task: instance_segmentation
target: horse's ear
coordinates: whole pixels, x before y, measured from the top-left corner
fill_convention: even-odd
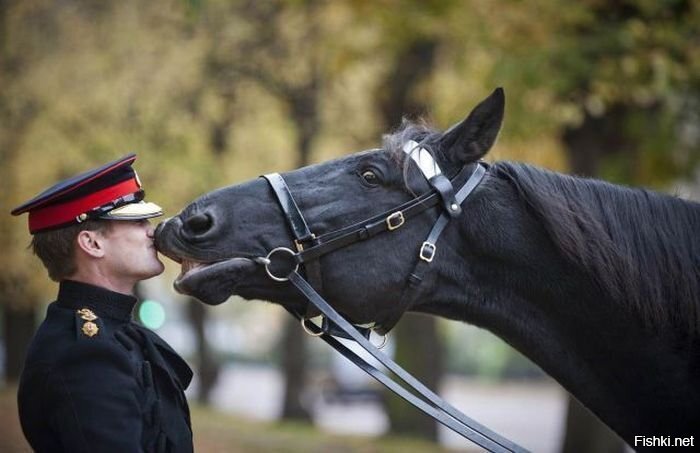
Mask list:
[[[499,87],[488,97],[475,107],[469,115],[464,120],[445,131],[440,139],[440,148],[450,160],[463,164],[473,162],[483,157],[493,145],[500,130],[504,114],[505,98],[503,89]]]

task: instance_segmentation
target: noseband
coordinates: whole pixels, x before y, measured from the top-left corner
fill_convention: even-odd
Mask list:
[[[263,264],[268,275],[274,281],[292,283],[323,316],[323,323],[320,327],[306,321],[305,317],[290,310],[291,314],[301,320],[304,330],[321,338],[356,365],[413,405],[449,428],[487,450],[499,452],[521,452],[525,450],[466,416],[431,391],[380,351],[368,340],[371,329],[386,334],[394,325],[419,294],[420,285],[436,256],[438,239],[450,220],[462,215],[461,205],[480,183],[486,172],[486,164],[480,162],[471,167],[463,167],[451,181],[444,175],[430,153],[413,140],[404,145],[403,151],[414,161],[433,189],[388,211],[340,229],[317,236],[311,232],[283,177],[276,172],[264,176],[272,189],[292,231],[296,251],[286,247],[275,248],[264,257],[257,258],[256,262]],[[414,268],[410,274],[396,310],[380,322],[362,326],[354,326],[339,314],[321,297],[322,287],[320,257],[334,251],[371,238],[381,233],[396,234],[412,218],[439,204],[442,211],[419,249]],[[421,399],[357,355],[333,337],[342,337],[355,341],[421,396]],[[453,183],[466,180],[455,193]],[[298,274],[300,265],[304,267],[307,279]]]

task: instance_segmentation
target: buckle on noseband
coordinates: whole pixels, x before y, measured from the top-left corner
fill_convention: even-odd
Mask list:
[[[388,230],[392,231],[399,228],[405,223],[405,219],[402,211],[398,211],[393,213],[386,218],[386,222]]]
[[[303,252],[305,248],[303,243],[309,241],[313,241],[316,239],[316,235],[312,233],[308,237],[300,239],[295,239],[294,242],[296,248],[299,253]]]
[[[436,245],[430,242],[426,241],[422,244],[419,254],[419,258],[429,263],[432,262],[436,252]]]
[[[279,282],[283,282],[288,281],[288,276],[292,273],[297,271],[299,267],[299,263],[294,260],[296,253],[290,249],[285,247],[278,247],[271,250],[268,254],[266,258],[265,267],[266,272],[270,278],[274,280]],[[270,268],[272,264],[272,256],[279,252],[285,252],[289,254],[295,264],[294,268],[285,274],[285,276],[281,277],[275,275]]]

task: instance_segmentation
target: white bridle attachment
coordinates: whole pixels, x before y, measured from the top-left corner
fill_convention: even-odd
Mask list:
[[[403,146],[403,150],[418,166],[428,181],[435,176],[442,174],[441,170],[434,158],[428,150],[420,146],[420,144],[412,140],[408,140]]]

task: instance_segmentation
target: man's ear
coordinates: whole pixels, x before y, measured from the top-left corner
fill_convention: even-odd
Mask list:
[[[103,257],[105,253],[104,246],[104,237],[97,231],[84,230],[79,232],[76,241],[78,248],[84,253],[90,256],[97,258]]]
[[[497,88],[492,94],[475,107],[472,111],[464,120],[445,131],[440,139],[440,148],[447,158],[456,163],[463,165],[481,159],[493,145],[501,128],[504,114],[505,96],[502,88]]]

